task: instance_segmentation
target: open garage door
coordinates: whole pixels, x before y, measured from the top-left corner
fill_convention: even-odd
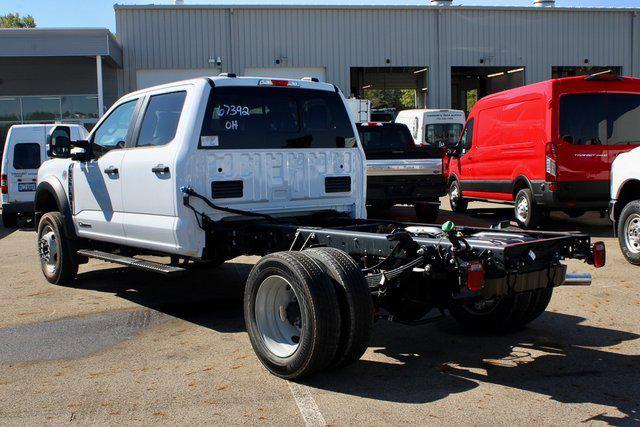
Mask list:
[[[275,77],[295,79],[300,79],[304,77],[313,77],[317,78],[321,81],[326,81],[326,73],[324,67],[265,67],[261,68],[246,68],[243,76],[266,77]]]
[[[468,115],[471,109],[477,100],[487,95],[509,89],[525,85],[524,73],[526,68],[517,66],[505,67],[484,67],[451,67],[451,77],[452,103],[451,108],[463,110]]]
[[[204,69],[141,69],[136,71],[137,84],[137,88],[141,89],[157,85],[188,79],[205,76],[217,76],[222,71],[218,68],[206,68]]]

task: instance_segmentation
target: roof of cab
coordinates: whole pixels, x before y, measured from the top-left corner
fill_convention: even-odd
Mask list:
[[[291,79],[276,77],[256,77],[246,76],[230,77],[226,75],[219,75],[217,76],[204,76],[187,80],[183,80],[145,88],[125,95],[126,98],[139,95],[161,89],[190,84],[200,84],[207,83],[222,87],[237,86],[259,86],[260,82],[269,80],[280,81],[295,82],[295,88],[312,89],[330,91],[338,91],[336,86],[329,83],[317,81],[298,79]]]

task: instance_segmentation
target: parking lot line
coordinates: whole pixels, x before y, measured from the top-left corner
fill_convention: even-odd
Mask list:
[[[289,381],[287,381],[293,397],[306,426],[324,426],[327,424],[307,386]]]

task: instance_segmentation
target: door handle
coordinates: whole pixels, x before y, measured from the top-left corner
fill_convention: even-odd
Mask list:
[[[153,173],[169,173],[170,169],[169,166],[165,166],[161,164],[156,166],[155,166],[151,169]]]
[[[473,156],[469,156],[468,159],[471,160],[473,159]]]
[[[104,168],[104,173],[108,175],[115,175],[119,173],[118,168],[117,168],[113,166],[110,166],[105,169]]]

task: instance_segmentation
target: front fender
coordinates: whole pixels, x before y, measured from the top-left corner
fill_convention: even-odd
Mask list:
[[[36,227],[43,213],[51,211],[51,202],[54,202],[58,212],[62,215],[65,234],[74,240],[77,236],[74,224],[70,205],[67,193],[61,181],[56,176],[49,176],[42,179],[38,184],[36,188],[35,199],[35,209]]]

